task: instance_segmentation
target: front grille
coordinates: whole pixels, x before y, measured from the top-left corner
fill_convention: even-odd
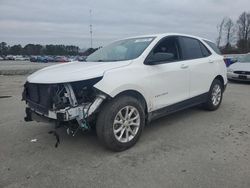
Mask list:
[[[53,85],[49,84],[39,84],[29,83],[27,82],[24,87],[25,87],[23,97],[24,100],[26,100],[30,107],[39,112],[43,114],[48,114],[48,110],[52,108],[52,99],[53,89]]]
[[[239,74],[246,75],[250,75],[250,71],[234,71],[234,73]]]

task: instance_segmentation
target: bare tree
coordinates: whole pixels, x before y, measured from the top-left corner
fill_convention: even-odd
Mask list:
[[[220,22],[221,23],[217,25],[217,29],[219,33],[217,40],[217,45],[219,48],[222,38],[224,25],[226,21],[226,18],[222,18],[224,19]]]
[[[239,42],[240,46],[238,47],[248,50],[248,41],[250,37],[250,13],[243,12],[240,16],[237,22],[238,28]]]
[[[234,23],[231,18],[225,18],[224,29],[226,36],[226,46],[227,48],[231,46],[231,44],[235,29],[234,31]]]

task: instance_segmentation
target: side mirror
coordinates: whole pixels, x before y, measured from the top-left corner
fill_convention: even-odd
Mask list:
[[[155,64],[162,62],[170,61],[173,60],[174,56],[174,54],[172,53],[165,53],[160,52],[153,54],[149,56],[146,60],[146,64],[150,65]]]

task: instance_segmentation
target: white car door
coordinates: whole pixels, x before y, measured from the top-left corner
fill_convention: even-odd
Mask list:
[[[159,44],[158,43],[150,54],[157,53],[168,53],[173,54],[173,58],[168,61],[150,63],[145,65],[145,69],[147,77],[145,79],[145,84],[150,84],[151,92],[152,110],[156,110],[184,100],[189,98],[189,67],[186,62],[181,60],[178,41],[177,37],[168,37],[162,40]]]
[[[182,51],[183,57],[183,58],[187,60],[185,61],[188,66],[189,66],[190,72],[190,98],[203,94],[209,91],[212,82],[215,76],[216,72],[216,64],[211,53],[198,39],[187,37],[180,37],[180,43]]]

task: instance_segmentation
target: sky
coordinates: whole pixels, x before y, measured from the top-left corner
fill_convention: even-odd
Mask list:
[[[93,38],[93,46],[96,47],[105,45],[115,40],[133,36],[158,33],[174,32],[194,35],[206,38],[215,41],[217,37],[218,32],[216,27],[225,16],[231,17],[235,21],[243,11],[250,12],[250,0],[87,0],[89,1],[81,0],[0,0],[0,42],[3,41],[11,45],[16,44],[20,44],[24,45],[29,43],[40,44],[55,44],[76,45],[82,48],[86,48],[90,46],[90,35],[89,31],[90,17],[90,8],[92,12]]]

